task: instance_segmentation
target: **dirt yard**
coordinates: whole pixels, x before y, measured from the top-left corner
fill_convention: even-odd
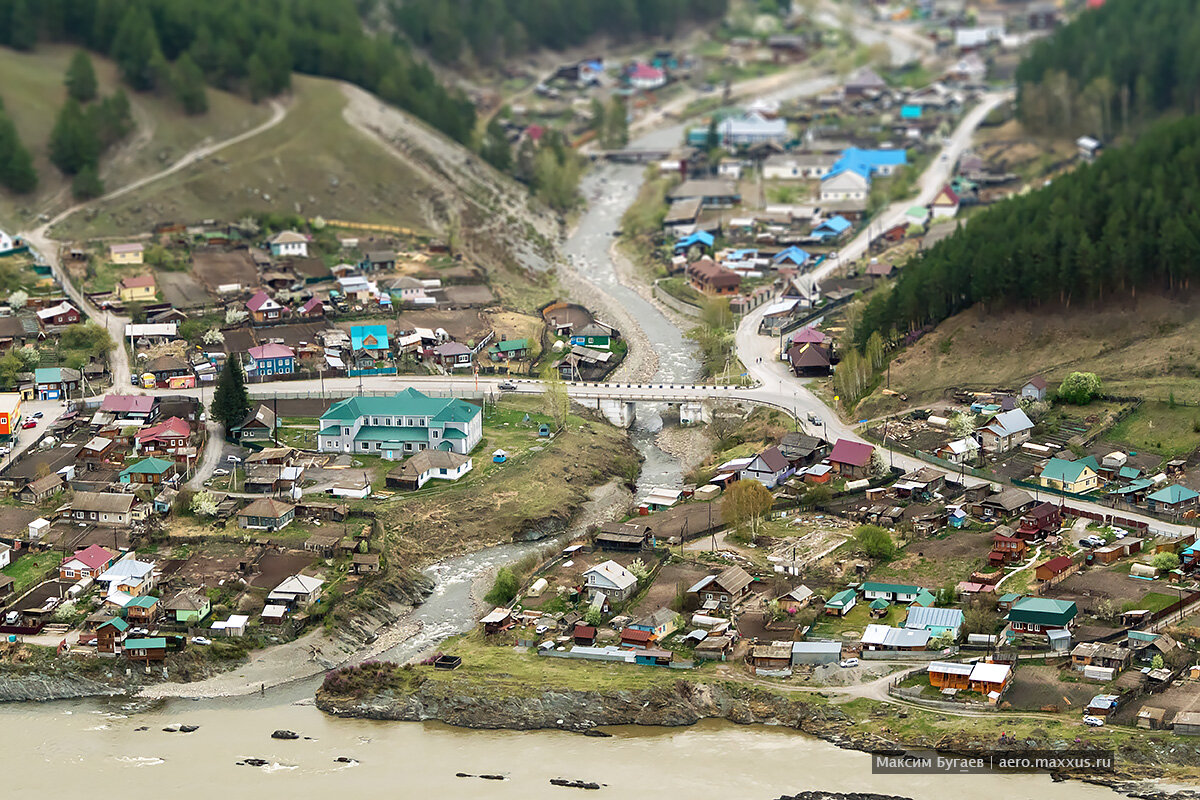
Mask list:
[[[204,545],[202,552],[194,553],[184,560],[167,576],[172,582],[184,586],[216,586],[220,582],[240,575],[239,566],[242,562],[252,562],[262,548],[248,547],[240,544],[211,542]]]
[[[671,606],[681,585],[685,590],[710,572],[698,566],[687,564],[668,564],[661,570],[653,584],[634,608],[627,612],[635,618],[652,613],[660,608]]]
[[[917,584],[932,590],[963,580],[982,564],[991,548],[993,533],[989,531],[953,531],[939,538],[919,539],[911,542],[899,552],[895,560],[876,569],[871,575],[871,580],[898,580]]]
[[[1156,586],[1153,583],[1129,577],[1126,572],[1115,569],[1084,569],[1044,592],[1045,596],[1053,598],[1074,601],[1083,613],[1094,614],[1102,601],[1111,601],[1119,612],[1125,603],[1139,600]]]
[[[1081,713],[1093,696],[1103,692],[1104,684],[1080,681],[1071,683],[1059,681],[1059,667],[1045,666],[1021,666],[1016,672],[1012,687],[1003,699],[1015,709],[1032,710],[1052,709],[1068,713]]]
[[[286,578],[299,572],[315,563],[316,559],[311,555],[304,553],[268,553],[263,555],[256,566],[258,571],[251,580],[251,587],[272,589]]]
[[[220,286],[236,284],[240,285],[243,291],[257,289],[259,285],[258,272],[247,250],[240,249],[226,252],[216,250],[192,252],[192,274],[214,295]]]

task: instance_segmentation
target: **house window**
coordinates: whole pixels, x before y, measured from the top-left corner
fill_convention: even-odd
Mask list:
[[[435,439],[439,438],[440,436],[440,431],[439,431],[435,429],[431,431],[431,437]]]

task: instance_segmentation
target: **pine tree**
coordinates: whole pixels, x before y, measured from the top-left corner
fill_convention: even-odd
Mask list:
[[[184,108],[185,113],[192,115],[204,114],[208,109],[203,72],[188,53],[184,53],[176,62],[173,68],[172,82],[176,98]]]
[[[249,397],[245,385],[245,379],[240,362],[234,357],[229,357],[226,362],[215,391],[210,410],[213,417],[222,423],[227,432],[246,417],[250,409]]]
[[[96,99],[98,90],[97,81],[91,60],[85,50],[78,50],[72,58],[67,70],[64,82],[70,97],[81,103],[86,103]]]
[[[155,88],[158,66],[161,59],[161,52],[153,21],[145,7],[140,4],[131,4],[122,18],[112,45],[111,54],[120,69],[123,80],[136,91],[147,91]]]
[[[34,49],[38,38],[38,18],[34,8],[32,0],[13,0],[10,9],[9,31],[7,32],[8,42],[14,49],[26,51]]]
[[[271,75],[259,55],[255,52],[247,63],[247,72],[249,89],[252,101],[256,103],[271,95]]]
[[[50,159],[65,175],[76,175],[87,165],[95,165],[99,157],[100,147],[94,128],[85,115],[78,101],[69,97],[61,110],[51,134],[49,143]]]
[[[78,172],[72,183],[72,191],[75,198],[79,200],[93,199],[104,194],[104,185],[95,164],[87,164]]]
[[[16,194],[26,194],[35,190],[38,183],[38,175],[33,166],[31,155],[21,142],[14,124],[2,110],[0,110],[0,184]]]

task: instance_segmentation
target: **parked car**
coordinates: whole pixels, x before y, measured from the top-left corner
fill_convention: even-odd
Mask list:
[[[209,645],[212,643],[210,639],[202,636],[195,636],[191,638],[191,643],[197,645]]]
[[[1092,548],[1100,547],[1106,545],[1106,540],[1102,537],[1095,535],[1089,535],[1089,536],[1081,540],[1081,542]]]
[[[21,427],[24,429],[29,429],[37,427],[37,421],[34,419],[29,419],[24,422]]]
[[[44,414],[42,411],[35,411],[31,416],[35,419],[39,419],[43,418]]]
[[[502,391],[516,391],[517,388],[515,384],[509,381],[505,381],[500,383],[498,388]]]
[[[844,668],[858,667],[860,662],[858,658],[852,657],[840,661],[840,666]]]
[[[236,464],[242,463],[242,459],[238,456],[231,454],[226,458],[227,463]]]
[[[550,630],[550,625],[543,624],[539,625],[535,628],[535,633],[539,635],[543,634]]]
[[[1105,725],[1105,721],[1103,718],[1089,715],[1083,717],[1083,720],[1086,725],[1090,727],[1101,727]]]
[[[221,468],[217,468],[219,469],[214,470],[213,475],[216,476],[225,476],[229,475],[229,470]]]

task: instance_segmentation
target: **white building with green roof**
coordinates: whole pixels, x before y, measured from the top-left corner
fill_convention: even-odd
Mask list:
[[[318,438],[319,452],[373,454],[389,460],[399,460],[413,453],[429,449],[469,454],[482,438],[482,413],[479,407],[458,398],[432,398],[411,387],[390,397],[353,397],[337,402],[321,416]]]

